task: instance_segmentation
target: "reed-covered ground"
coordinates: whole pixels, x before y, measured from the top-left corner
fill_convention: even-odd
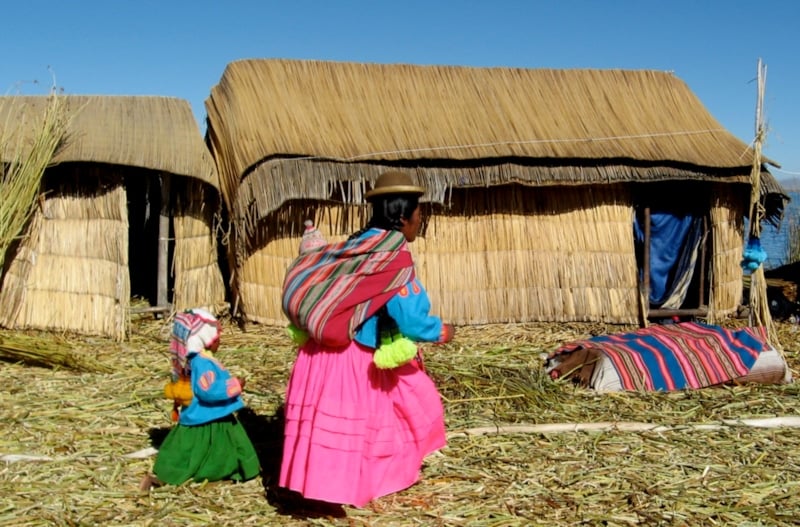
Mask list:
[[[246,409],[240,416],[260,453],[264,475],[246,483],[195,483],[140,492],[137,486],[155,458],[128,456],[157,445],[170,427],[170,404],[161,393],[169,374],[166,321],[144,317],[133,323],[131,338],[121,344],[98,338],[45,335],[67,365],[52,367],[9,361],[0,362],[0,457],[0,525],[336,525],[359,526],[435,525],[471,526],[584,525],[795,525],[800,514],[800,428],[750,428],[730,420],[800,415],[800,385],[744,386],[675,393],[631,393],[603,395],[550,380],[543,372],[540,354],[574,338],[632,329],[608,325],[517,325],[462,328],[451,345],[426,347],[426,365],[444,397],[449,445],[427,459],[420,482],[408,490],[375,501],[366,508],[319,509],[303,503],[273,487],[280,454],[282,396],[295,353],[282,328],[225,326],[219,356],[229,369],[247,379]],[[547,432],[529,425],[602,422],[663,424],[661,431],[628,431],[621,427],[592,432],[574,430]],[[800,361],[797,325],[777,324],[787,359],[797,374]],[[0,344],[13,345],[21,335],[0,331]]]

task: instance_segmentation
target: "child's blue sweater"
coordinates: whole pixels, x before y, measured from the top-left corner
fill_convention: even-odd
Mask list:
[[[180,414],[179,423],[188,426],[194,426],[204,424],[227,416],[244,407],[244,403],[241,397],[242,390],[240,381],[229,373],[227,369],[207,352],[192,355],[189,359],[193,397],[190,405],[183,409]]]

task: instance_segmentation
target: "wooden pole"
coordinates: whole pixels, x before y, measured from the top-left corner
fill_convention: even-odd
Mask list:
[[[750,225],[749,239],[760,239],[760,229],[764,211],[761,205],[760,186],[762,159],[762,147],[766,132],[764,123],[763,110],[763,105],[766,77],[766,68],[759,58],[757,75],[758,85],[758,90],[756,111],[755,138],[753,144],[753,158],[751,172]],[[767,297],[767,287],[764,274],[763,263],[751,273],[750,290],[750,325],[764,327],[766,331],[767,341],[776,348],[780,348],[769,308],[769,303]]]
[[[643,259],[643,287],[647,306],[649,310],[650,279],[650,259],[651,253],[650,249],[651,239],[651,210],[649,206],[644,209],[644,236]]]
[[[698,308],[706,307],[708,304],[705,292],[707,268],[706,264],[708,239],[709,233],[708,220],[707,216],[704,215],[702,219],[702,234],[700,250],[700,260],[699,281],[698,286],[699,290],[698,297]]]
[[[169,304],[168,287],[168,264],[170,233],[170,177],[166,174],[160,174],[161,192],[161,203],[159,221],[157,268],[158,275],[157,280],[157,308],[163,308]]]
[[[447,434],[448,439],[459,437],[471,437],[487,435],[516,434],[535,434],[589,432],[657,432],[698,430],[718,430],[728,428],[764,428],[769,429],[800,428],[800,417],[793,415],[786,416],[746,419],[724,419],[720,421],[705,423],[693,423],[673,425],[641,422],[595,422],[573,423],[519,424],[500,424],[493,426],[479,427],[454,430]]]
[[[638,294],[639,298],[640,322],[640,327],[644,328],[649,326],[650,306],[650,252],[651,230],[651,219],[650,206],[644,208],[643,218],[644,228],[644,237],[642,255],[642,276],[640,281]]]

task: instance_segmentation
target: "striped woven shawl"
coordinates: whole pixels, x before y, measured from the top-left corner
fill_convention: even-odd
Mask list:
[[[381,308],[406,284],[414,278],[413,260],[403,233],[395,231],[383,231],[379,234],[332,244],[298,257],[289,268],[283,284],[282,299],[283,311],[294,325],[308,332],[310,337],[321,344],[333,347],[345,346],[352,340],[358,327]]]
[[[555,351],[550,356],[587,351],[591,355],[602,353],[610,359],[619,375],[624,390],[667,390],[694,389],[726,383],[747,374],[765,347],[765,336],[763,328],[747,328],[733,330],[711,325],[688,322],[669,325],[655,325],[629,333],[599,336],[565,344]]]

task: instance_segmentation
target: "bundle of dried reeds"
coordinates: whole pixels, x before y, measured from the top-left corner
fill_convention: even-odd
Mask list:
[[[35,206],[37,197],[40,191],[40,183],[45,170],[64,141],[68,123],[68,117],[64,109],[62,98],[54,89],[48,97],[47,108],[40,123],[34,122],[40,115],[26,113],[25,109],[16,109],[0,108],[0,114],[6,115],[6,122],[0,123],[0,215],[0,269],[3,268],[6,251],[21,233]],[[10,138],[31,126],[35,130],[31,137],[30,144],[24,144]],[[25,104],[11,99],[4,99],[2,105]]]
[[[0,335],[0,358],[9,361],[18,361],[30,365],[54,367],[62,366],[79,371],[88,371],[109,373],[113,370],[106,364],[95,361],[87,356],[76,353],[75,345],[64,339],[57,338],[52,335],[34,336],[14,332],[2,331]]]

